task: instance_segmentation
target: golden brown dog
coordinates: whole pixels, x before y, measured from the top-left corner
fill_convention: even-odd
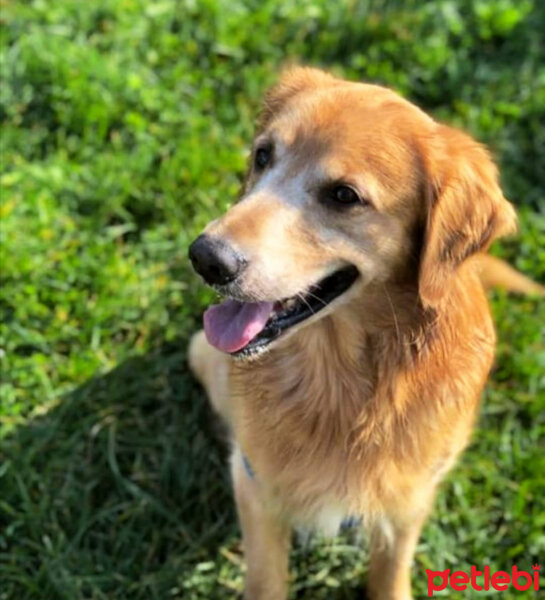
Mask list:
[[[496,169],[485,149],[465,134],[437,122],[392,91],[378,86],[344,81],[315,69],[293,68],[267,93],[242,198],[223,216],[210,224],[189,250],[195,269],[228,300],[205,313],[205,330],[192,338],[189,361],[215,408],[228,422],[233,441],[232,473],[247,562],[246,597],[253,600],[281,600],[287,595],[290,530],[298,524],[335,533],[345,517],[360,517],[370,533],[369,586],[373,599],[410,599],[410,565],[419,532],[432,503],[437,485],[467,444],[478,409],[479,398],[493,360],[495,335],[487,301],[478,273],[483,266],[488,284],[500,270],[482,254],[494,239],[515,230],[515,212],[500,192]],[[526,292],[532,285],[524,279],[518,281]]]

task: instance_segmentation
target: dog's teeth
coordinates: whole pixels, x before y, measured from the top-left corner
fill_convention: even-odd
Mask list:
[[[276,302],[274,306],[274,311],[268,321],[272,321],[277,318],[280,318],[284,317],[293,311],[293,309],[297,307],[299,303],[297,298],[292,297],[287,299]]]
[[[296,301],[294,298],[290,298],[280,302],[280,306],[278,312],[278,314],[284,314],[290,311],[296,305]]]
[[[284,307],[285,309],[289,309],[293,307],[296,303],[296,299],[294,298],[290,298],[284,301]]]

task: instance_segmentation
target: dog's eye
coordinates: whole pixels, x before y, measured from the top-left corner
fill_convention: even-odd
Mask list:
[[[259,170],[264,169],[269,163],[271,159],[272,150],[269,146],[259,147],[256,151],[254,159],[255,167]]]
[[[357,192],[352,188],[346,185],[337,185],[331,189],[329,195],[331,199],[336,203],[344,205],[348,205],[355,204],[360,202],[360,198]]]

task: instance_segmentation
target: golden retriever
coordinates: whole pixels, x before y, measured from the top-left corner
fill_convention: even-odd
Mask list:
[[[482,254],[496,237],[515,231],[515,213],[498,186],[497,171],[486,150],[468,135],[441,124],[392,91],[379,86],[345,81],[313,68],[290,68],[266,95],[242,197],[224,216],[210,223],[188,252],[196,271],[228,299],[204,313],[205,330],[195,335],[189,349],[190,366],[205,388],[215,409],[228,423],[232,439],[232,474],[247,563],[245,597],[252,600],[279,600],[287,597],[290,532],[297,525],[335,533],[345,518],[359,518],[369,532],[370,558],[368,586],[373,599],[404,600],[411,598],[410,565],[421,528],[432,503],[437,485],[467,444],[478,411],[479,399],[494,357],[495,332],[479,272],[481,265],[489,281],[500,270],[510,283],[517,274],[489,262]],[[517,281],[525,292],[533,285],[524,278]]]

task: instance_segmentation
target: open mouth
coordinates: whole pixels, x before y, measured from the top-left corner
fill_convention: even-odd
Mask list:
[[[218,305],[211,306],[204,314],[204,325],[206,337],[211,345],[236,357],[248,357],[257,355],[286,331],[319,312],[348,290],[358,277],[358,270],[352,265],[336,271],[311,287],[308,292],[281,301],[250,303],[229,299]]]

